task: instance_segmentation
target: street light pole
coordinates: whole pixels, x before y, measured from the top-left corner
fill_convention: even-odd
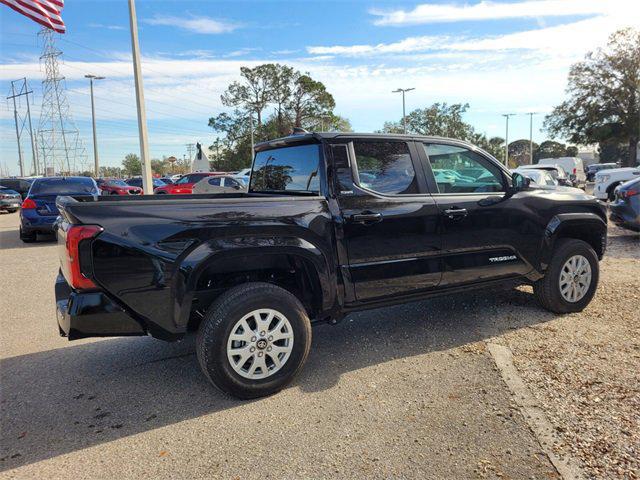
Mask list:
[[[533,143],[532,139],[533,125],[533,115],[537,114],[535,113],[537,112],[529,112],[528,114],[530,117],[530,163],[532,166],[533,162]]]
[[[96,127],[95,106],[94,101],[93,80],[101,80],[106,77],[91,75],[93,74],[88,74],[84,76],[90,80],[90,91],[91,101],[92,119],[93,137],[94,159],[94,164],[95,176],[98,177],[99,175],[99,159],[97,143]]]
[[[505,117],[506,121],[506,125],[505,144],[505,165],[508,169],[508,154],[509,144],[508,140],[509,128],[509,117],[516,115],[514,114],[504,114],[501,116]]]
[[[128,0],[133,60],[137,110],[141,157],[142,171],[143,190],[145,194],[153,194],[153,187],[149,152],[148,137],[145,105],[144,100],[143,85],[138,37],[137,20],[134,0]]]
[[[409,91],[415,90],[415,88],[410,88],[402,89],[404,88],[399,88],[396,90],[392,91],[392,93],[402,93],[402,97],[403,119],[403,133],[405,134],[407,133],[406,122],[406,118],[405,97],[405,93]]]
[[[253,163],[254,151],[255,146],[254,139],[254,135],[253,120],[252,113],[249,113],[250,134],[251,140],[251,145],[250,162]]]

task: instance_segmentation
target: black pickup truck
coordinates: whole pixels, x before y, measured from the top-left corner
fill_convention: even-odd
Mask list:
[[[311,345],[311,325],[316,322],[337,322],[350,312],[504,283],[530,284],[543,307],[557,313],[581,311],[591,301],[598,283],[599,264],[606,247],[606,209],[591,195],[533,189],[522,175],[512,174],[487,153],[467,143],[444,138],[377,134],[304,133],[257,144],[248,193],[161,196],[59,197],[58,233],[61,268],[56,284],[59,332],[70,339],[101,336],[146,335],[169,341],[181,339],[188,331],[197,330],[197,355],[204,374],[219,388],[243,399],[267,395],[282,389],[303,366]]]

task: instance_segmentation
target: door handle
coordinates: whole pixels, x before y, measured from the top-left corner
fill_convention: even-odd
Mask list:
[[[350,220],[354,223],[369,224],[380,222],[382,219],[382,214],[375,212],[365,212],[358,214],[354,214],[350,216]]]
[[[450,208],[452,209],[448,209],[444,210],[443,214],[450,219],[460,219],[465,217],[469,214],[468,213],[467,209],[461,208]]]

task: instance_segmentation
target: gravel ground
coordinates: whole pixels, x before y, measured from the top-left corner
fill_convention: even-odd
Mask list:
[[[523,328],[516,328],[496,340],[512,349],[517,368],[545,411],[561,441],[553,447],[560,455],[569,455],[578,461],[587,478],[639,479],[640,473],[640,236],[611,225],[609,232],[609,247],[601,266],[600,284],[595,298],[584,312],[558,317]],[[524,315],[530,320],[545,314],[522,303],[511,309],[513,315]],[[524,293],[531,289],[522,287]]]
[[[0,266],[13,274],[2,280],[0,295],[0,478],[420,478],[476,478],[551,479],[559,477],[526,423],[485,346],[485,340],[506,345],[514,352],[514,363],[555,429],[560,442],[553,446],[557,453],[577,460],[587,477],[638,479],[640,390],[639,312],[640,238],[612,227],[609,250],[602,264],[600,286],[595,300],[584,312],[560,317],[538,308],[529,288],[454,296],[360,313],[335,327],[323,326],[314,329],[314,342],[309,362],[293,386],[270,398],[244,403],[223,396],[203,379],[193,352],[193,338],[172,345],[149,338],[94,339],[69,342],[56,335],[52,284],[58,264],[54,243],[23,244],[17,240],[17,215],[0,215]]]

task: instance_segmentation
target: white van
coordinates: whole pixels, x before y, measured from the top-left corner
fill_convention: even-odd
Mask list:
[[[570,179],[574,187],[585,188],[586,184],[586,176],[582,159],[575,157],[561,157],[557,158],[550,158],[540,159],[538,162],[539,165],[558,165],[563,168]]]

